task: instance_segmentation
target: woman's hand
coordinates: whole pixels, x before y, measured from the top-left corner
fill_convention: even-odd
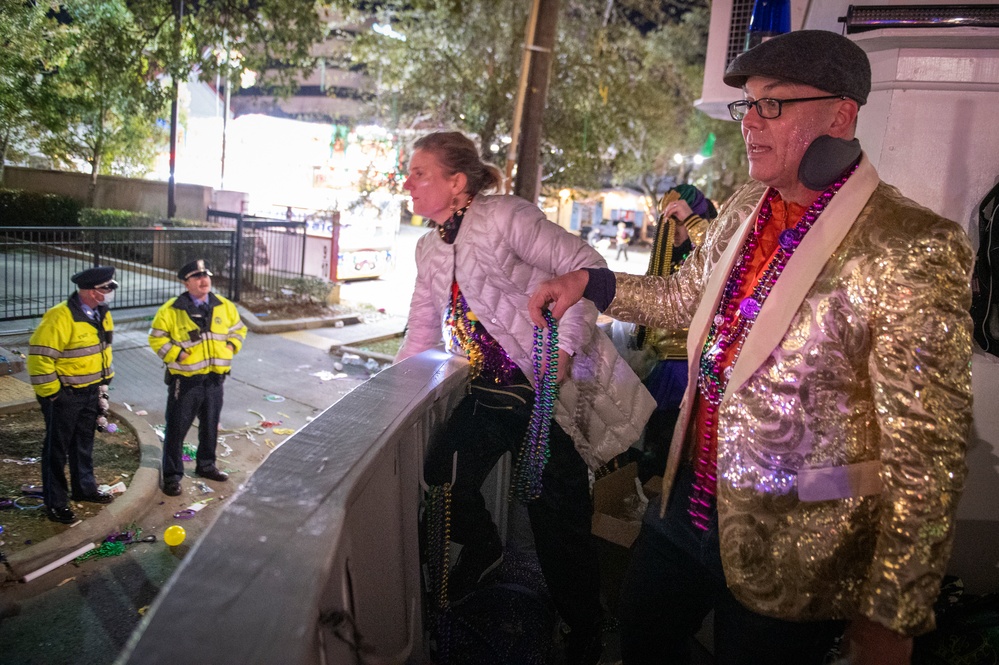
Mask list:
[[[675,235],[673,241],[674,247],[678,247],[684,243],[689,237],[685,222],[693,213],[689,205],[682,198],[667,204],[663,209],[663,220],[671,218],[675,221]]]
[[[685,200],[679,199],[666,204],[662,211],[664,218],[673,217],[680,225],[694,213]]]

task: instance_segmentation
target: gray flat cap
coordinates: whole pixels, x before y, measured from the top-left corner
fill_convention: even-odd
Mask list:
[[[723,78],[724,84],[741,89],[750,76],[759,76],[806,84],[835,95],[840,95],[856,100],[860,106],[865,103],[871,88],[871,67],[866,53],[847,37],[825,30],[802,30],[771,38],[737,57],[729,66]]]

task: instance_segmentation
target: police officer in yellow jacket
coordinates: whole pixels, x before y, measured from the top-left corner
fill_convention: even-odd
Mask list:
[[[94,434],[100,410],[101,391],[113,378],[112,353],[113,320],[108,307],[118,286],[114,278],[115,267],[96,267],[74,274],[71,279],[78,289],[66,300],[48,310],[29,341],[28,372],[45,420],[46,430],[42,454],[43,500],[50,520],[66,524],[75,523],[76,517],[68,505],[69,490],[64,470],[68,460],[73,500],[107,504],[113,500],[113,496],[98,491],[93,469]]]
[[[183,266],[177,273],[188,291],[162,305],[153,320],[149,336],[149,344],[166,365],[169,390],[166,411],[166,427],[162,461],[163,493],[172,496],[180,495],[183,473],[183,441],[195,418],[199,420],[195,475],[217,481],[225,481],[229,477],[216,467],[217,432],[223,401],[223,384],[234,356],[241,349],[247,330],[232,302],[211,292],[213,274],[204,261],[199,259]]]

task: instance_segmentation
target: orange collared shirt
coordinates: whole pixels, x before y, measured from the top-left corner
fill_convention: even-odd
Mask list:
[[[746,277],[736,296],[736,302],[740,302],[752,293],[767,267],[773,259],[779,247],[779,236],[784,230],[794,227],[806,212],[807,208],[792,202],[785,203],[777,193],[771,203],[771,219],[763,228],[756,247],[750,255]],[[717,418],[708,413],[707,408],[711,406],[703,397],[700,392],[696,390],[693,408],[693,428],[696,444],[691,446],[690,455],[695,462],[701,455],[708,455],[712,463],[717,453]],[[733,344],[719,354],[718,360],[723,373],[731,366],[739,344]],[[736,307],[735,319],[741,315]],[[714,493],[713,485],[710,492]],[[731,325],[736,325],[734,319]]]

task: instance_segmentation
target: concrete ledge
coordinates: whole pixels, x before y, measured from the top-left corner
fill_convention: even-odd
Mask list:
[[[0,354],[4,359],[0,364],[0,375],[8,375],[18,373],[25,369],[25,360],[19,355],[15,354],[11,351],[3,347],[0,347]]]
[[[383,353],[370,351],[360,348],[360,345],[375,343],[390,339],[403,337],[403,332],[386,334],[366,339],[361,342],[355,342],[351,345],[339,345],[335,344],[330,347],[330,354],[347,353],[351,353],[359,356],[363,358],[372,358],[380,362],[394,363],[395,356]]]
[[[259,334],[271,334],[315,328],[336,326],[336,322],[341,322],[345,325],[351,325],[364,322],[360,314],[332,315],[325,317],[311,317],[299,319],[289,319],[269,321],[262,321],[255,315],[237,303],[237,308],[243,321],[250,331]]]
[[[31,400],[18,401],[0,404],[0,414],[13,414],[33,408],[39,408],[39,405],[36,399],[29,399]]]
[[[379,362],[386,363],[394,363],[395,356],[378,352],[368,351],[357,347],[345,345],[332,345],[330,351],[331,354],[337,354],[350,353],[366,359],[373,359]]]
[[[159,482],[162,447],[158,437],[145,421],[126,410],[117,408],[113,403],[110,410],[127,423],[137,434],[141,461],[125,493],[118,496],[114,502],[106,506],[94,517],[85,520],[57,535],[13,554],[8,557],[11,570],[0,567],[0,583],[10,579],[18,579],[70,553],[89,542],[99,545],[108,534],[122,528],[135,521],[153,505],[152,500],[159,491]],[[22,408],[28,408],[32,403],[26,403]]]

